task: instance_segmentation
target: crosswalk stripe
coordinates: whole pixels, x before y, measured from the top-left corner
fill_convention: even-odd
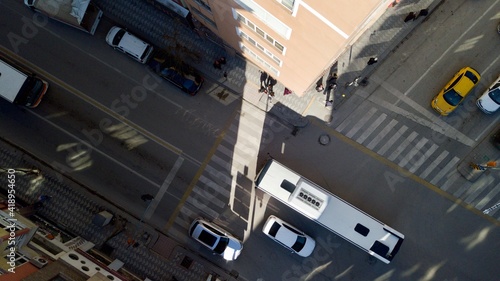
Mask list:
[[[457,157],[453,157],[447,164],[444,168],[442,168],[438,174],[430,181],[432,184],[436,185],[440,179],[444,177],[448,172],[449,174],[450,169],[454,168],[456,165],[460,160],[461,159]]]
[[[374,130],[378,128],[382,122],[386,119],[387,115],[384,113],[378,117],[363,133],[356,141],[361,144],[368,138],[370,134],[372,134]]]
[[[376,108],[372,108],[356,123],[346,135],[348,138],[352,138],[365,124],[373,115],[377,110]]]
[[[384,155],[387,151],[403,134],[408,128],[407,126],[403,125],[389,140],[389,141],[385,143],[383,147],[376,152],[380,155]]]
[[[220,172],[212,166],[210,164],[206,166],[205,171],[208,173],[203,173],[201,177],[200,175],[200,180],[203,175],[205,181],[206,180],[207,180],[205,184],[216,184],[214,185],[221,187],[219,188],[223,188],[225,187],[221,185],[231,186],[231,181],[230,177],[226,173]],[[217,179],[217,183],[210,179],[208,177],[215,179]]]
[[[425,179],[435,168],[449,153],[448,151],[444,151],[428,166],[427,167],[425,171],[419,175],[419,177]]]
[[[469,204],[473,201],[485,190],[488,185],[495,181],[495,178],[490,175],[482,177],[472,185],[471,189],[469,189],[468,194],[469,195],[465,197],[464,201]]]
[[[446,182],[441,185],[440,188],[440,189],[449,193],[451,193],[451,189],[450,191],[447,190],[451,187],[454,187],[460,183],[455,182],[463,176],[455,169],[455,170],[450,173],[452,174],[449,174],[448,173]]]
[[[223,208],[228,203],[223,201],[218,198],[218,194],[219,195],[223,193],[220,191],[225,191],[227,190],[221,188],[215,190],[213,186],[206,185],[203,187],[198,186],[193,189],[193,193],[200,198],[202,198],[206,199],[210,201],[210,204],[212,204],[220,208]],[[224,196],[224,200],[228,198],[228,196]]]
[[[495,198],[500,191],[500,183],[498,183],[493,189],[476,204],[475,207],[480,210],[484,208],[488,202],[489,202]]]
[[[367,146],[367,148],[371,150],[375,148],[375,147],[389,132],[398,122],[396,120],[392,119],[384,128],[382,131],[380,131],[378,135],[372,139],[372,140]]]
[[[186,201],[194,206],[196,206],[198,210],[199,210],[209,216],[207,217],[211,219],[218,217],[218,212],[215,211],[210,208],[204,204],[201,204],[201,201],[198,200],[194,197],[190,196]]]
[[[225,188],[213,180],[210,179],[204,175],[201,175],[200,178],[200,182],[204,185],[208,187],[206,190],[209,188],[215,192],[213,193],[217,193],[220,194],[225,197],[229,197],[229,191]],[[203,189],[203,187],[201,186],[197,185],[197,187]]]
[[[437,150],[438,146],[434,142],[431,147],[426,151],[425,152],[423,156],[416,162],[414,164],[409,170],[411,173],[415,173],[421,166],[424,162],[428,160],[433,153]]]
[[[398,165],[401,167],[405,167],[417,154],[418,153],[420,153],[420,151],[427,142],[428,141],[426,138],[422,138],[417,143],[407,154],[404,158],[402,158]]]
[[[393,152],[388,158],[390,161],[394,161],[411,143],[418,135],[416,132],[412,132],[407,138],[403,140],[403,141]]]

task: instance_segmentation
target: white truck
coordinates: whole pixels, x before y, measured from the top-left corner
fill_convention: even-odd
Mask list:
[[[334,233],[350,242],[370,255],[377,258],[387,264],[394,258],[404,240],[404,235],[376,219],[354,206],[305,178],[273,159],[267,162],[255,180],[256,187],[282,202],[286,205]]]
[[[24,4],[33,10],[49,17],[93,35],[95,32],[103,14],[102,10],[90,0],[24,0]]]
[[[48,83],[32,74],[22,70],[7,62],[0,58],[0,96],[12,103],[22,105],[33,108],[38,105],[48,89]]]

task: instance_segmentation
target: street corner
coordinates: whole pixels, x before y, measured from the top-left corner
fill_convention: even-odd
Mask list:
[[[312,97],[309,102],[307,107],[302,114],[305,116],[309,116],[317,118],[322,121],[329,125],[333,117],[333,113],[334,97],[330,98],[324,95],[319,94]]]
[[[225,105],[228,105],[239,99],[239,96],[222,84],[216,83],[214,83],[210,85],[207,85],[206,93],[210,96],[215,100]]]

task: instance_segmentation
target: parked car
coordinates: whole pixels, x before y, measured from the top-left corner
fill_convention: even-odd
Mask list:
[[[173,84],[179,88],[183,91],[193,96],[197,94],[201,88],[204,82],[204,78],[200,75],[193,69],[186,65],[181,61],[177,60],[163,52],[157,50],[148,64],[148,65],[154,72],[160,76]]]
[[[476,103],[477,105],[484,113],[491,114],[498,110],[500,107],[500,75],[490,86],[477,101]]]
[[[456,109],[457,107],[465,98],[478,83],[480,79],[480,76],[478,72],[470,67],[464,67],[456,73],[453,77],[439,93],[432,99],[431,104],[432,108],[441,115],[446,116]]]
[[[109,45],[118,50],[128,55],[143,64],[147,62],[153,51],[153,46],[146,42],[133,35],[124,29],[117,26],[111,28],[106,37],[106,41]]]
[[[264,225],[263,229],[263,233],[278,243],[294,252],[303,257],[308,257],[313,251],[315,247],[315,240],[293,226],[276,217],[276,216],[271,215],[268,219]]]
[[[243,247],[242,243],[236,238],[215,224],[207,221],[201,218],[198,218],[194,220],[189,228],[189,236],[193,238],[209,249],[215,254],[220,255],[226,260],[236,260],[240,254]]]

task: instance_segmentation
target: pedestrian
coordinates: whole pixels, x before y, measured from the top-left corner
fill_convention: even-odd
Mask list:
[[[149,201],[153,200],[154,198],[155,197],[150,194],[143,194],[141,197],[142,200],[146,202]]]
[[[223,55],[222,58],[221,56],[219,60],[220,64],[225,65],[226,63],[226,59]]]
[[[225,79],[226,80],[227,80],[228,74],[225,70],[223,74],[223,75]]]
[[[272,76],[268,75],[266,82],[266,86],[270,86],[268,85],[274,86],[276,84],[277,80],[275,80]]]
[[[322,81],[318,81],[315,89],[316,89],[317,92],[320,92],[324,90],[324,87]]]
[[[284,95],[287,95],[292,94],[292,91],[285,87],[284,91]]]
[[[213,66],[215,69],[221,69],[221,64],[219,60],[215,60]]]
[[[267,77],[268,79],[268,74],[266,72],[262,71],[261,72],[260,79],[261,89],[266,86],[267,86],[266,83]]]
[[[414,12],[410,12],[406,17],[404,20],[405,23],[411,20],[414,20],[415,18],[415,14]]]
[[[337,80],[338,78],[337,73],[333,73],[331,77],[329,78],[328,83],[328,88],[331,89],[335,88],[337,84]]]
[[[370,57],[369,62],[368,60],[367,65],[372,65],[378,62],[378,58],[376,57]]]

